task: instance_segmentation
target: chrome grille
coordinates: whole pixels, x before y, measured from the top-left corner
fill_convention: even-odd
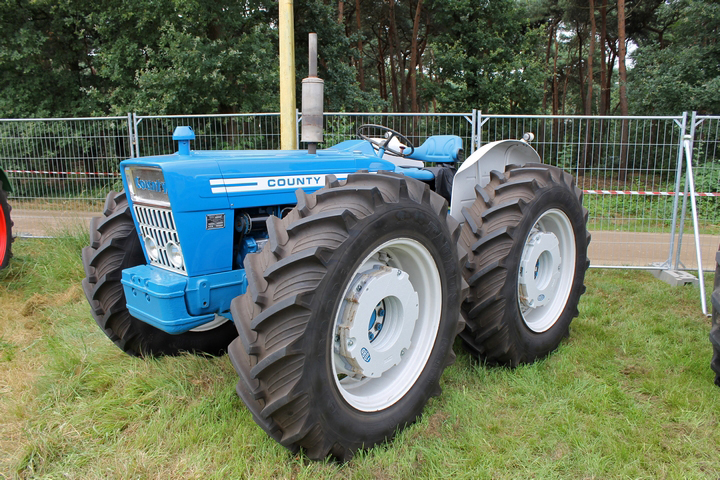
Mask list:
[[[158,260],[150,259],[152,265],[176,272],[186,274],[185,265],[180,268],[176,267],[170,262],[166,248],[168,243],[172,241],[180,246],[180,243],[171,209],[144,206],[135,204],[137,205],[133,205],[137,221],[140,228],[140,234],[141,238],[150,237],[155,241],[158,247]]]

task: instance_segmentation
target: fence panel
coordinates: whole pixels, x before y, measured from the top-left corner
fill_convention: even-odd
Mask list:
[[[700,231],[700,246],[702,254],[703,269],[714,270],[715,260],[715,255],[720,237],[720,183],[720,116],[701,116],[693,113],[689,130],[692,136],[692,163],[698,213],[698,223]],[[679,246],[684,251],[694,250],[694,244],[692,236],[692,228],[691,209],[688,201],[688,197],[684,197],[680,210],[682,235],[679,239]],[[675,260],[678,268],[697,269],[697,261],[693,258],[687,259],[685,255],[680,255],[680,261]],[[686,174],[681,176],[681,188],[685,188]]]
[[[592,266],[613,267],[646,268],[650,263],[663,262],[669,267],[680,237],[675,235],[678,209],[676,192],[679,185],[684,185],[678,165],[682,158],[679,148],[685,133],[685,117],[620,117],[479,115],[478,136],[481,144],[508,138],[520,138],[525,131],[535,133],[535,139],[532,143],[545,163],[555,165],[573,174],[584,191],[584,205],[589,211],[588,227],[593,235],[590,251]],[[688,268],[695,268],[697,264],[692,246],[689,242],[681,253],[681,263]],[[704,239],[707,244],[718,243],[712,237],[715,227],[710,226],[715,220],[705,215]],[[683,224],[684,233],[692,232],[692,222]],[[705,268],[714,268],[713,261],[703,261]],[[713,254],[702,258],[714,259]]]
[[[74,220],[86,220],[101,209],[109,190],[122,188],[118,170],[119,161],[132,156],[130,121],[128,116],[118,117],[63,119],[0,119],[0,164],[7,172],[13,187],[9,200],[13,208],[14,234],[24,236],[35,236],[46,235],[61,226],[66,226]]]
[[[324,113],[324,140],[322,147],[327,148],[343,141],[357,138],[356,131],[362,124],[377,124],[396,130],[408,138],[414,146],[419,146],[431,135],[457,135],[463,139],[463,149],[468,153],[474,151],[472,142],[474,127],[475,115],[472,113],[442,114],[377,113]],[[298,118],[298,140],[301,136],[301,114]]]
[[[593,266],[643,268],[653,261],[675,265],[675,254],[680,246],[679,267],[691,269],[697,268],[692,238],[683,235],[693,231],[688,208],[682,209],[684,196],[674,195],[686,185],[679,148],[686,130],[694,132],[693,161],[698,200],[704,269],[713,269],[720,231],[720,209],[717,191],[720,178],[720,117],[693,116],[692,128],[686,128],[686,116],[646,117],[509,116],[472,113],[443,114],[325,113],[325,147],[356,137],[357,127],[367,123],[385,125],[404,134],[417,146],[433,134],[453,134],[461,137],[468,155],[477,146],[496,140],[521,137],[526,131],[535,133],[533,144],[545,162],[563,168],[574,175],[585,192],[584,203],[590,212],[589,227],[593,235],[590,254]],[[0,120],[0,162],[8,172],[15,189],[11,199],[14,208],[15,232],[24,235],[42,235],[63,218],[86,219],[100,210],[107,191],[121,188],[117,166],[123,158],[173,153],[177,148],[171,134],[178,125],[191,125],[197,136],[191,147],[198,150],[249,149],[278,149],[280,145],[279,113],[262,114],[158,116],[138,116],[78,119]],[[298,140],[301,133],[301,117],[298,113]]]
[[[263,150],[280,148],[280,130],[279,113],[263,114],[194,115],[162,116],[133,116],[134,120],[137,156],[163,155],[177,152],[177,147],[172,139],[173,130],[178,126],[191,126],[195,132],[196,138],[191,147],[198,150]]]

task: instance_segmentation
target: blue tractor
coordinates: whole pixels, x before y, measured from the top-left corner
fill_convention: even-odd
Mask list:
[[[313,125],[303,125],[303,140],[310,143],[307,151],[194,151],[189,147],[195,133],[187,126],[176,129],[177,154],[124,160],[120,167],[125,192],[109,194],[103,214],[91,222],[91,243],[82,253],[86,277],[82,284],[96,322],[123,351],[138,356],[195,352],[215,355],[227,351],[238,375],[237,392],[261,428],[292,452],[302,448],[310,459],[349,459],[355,451],[381,443],[418,418],[430,397],[440,394],[439,377],[455,357],[452,347],[458,333],[469,352],[491,363],[513,366],[543,357],[558,346],[576,315],[587,264],[587,214],[571,175],[543,163],[526,139],[489,143],[463,161],[461,138],[449,135],[431,136],[418,148],[396,130],[366,124],[357,131],[360,138],[320,150],[322,115],[304,115],[320,128],[320,137],[308,133]]]
[[[415,149],[400,133],[375,126],[362,126],[359,140],[346,141],[313,154],[306,151],[193,151],[188,147],[194,133],[188,127],[176,129],[177,154],[131,159],[120,163],[125,192],[108,195],[103,215],[91,222],[91,245],[83,249],[84,289],[97,324],[121,349],[135,356],[201,352],[215,355],[227,350],[239,377],[237,391],[261,428],[291,451],[303,447],[311,459],[348,458],[358,449],[380,443],[417,418],[430,396],[438,395],[441,372],[454,360],[452,345],[458,333],[469,352],[491,363],[513,366],[543,357],[557,347],[575,316],[587,265],[587,214],[570,174],[540,163],[536,152],[526,141],[501,141],[483,146],[454,171],[455,162],[462,158],[461,138],[435,135]],[[453,178],[450,207],[441,194],[447,178]],[[398,163],[429,162],[439,165],[430,169],[394,164],[392,154]],[[404,149],[391,147],[398,137]]]

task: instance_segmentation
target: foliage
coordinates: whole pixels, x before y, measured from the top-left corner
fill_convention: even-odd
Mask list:
[[[716,114],[720,112],[720,44],[717,37],[720,32],[720,3],[695,0],[677,0],[661,4],[660,15],[668,24],[663,34],[661,42],[642,42],[634,56],[636,63],[629,81],[632,101],[635,113],[652,114],[676,114],[682,111],[694,110],[706,114]]]
[[[591,84],[590,112],[614,114],[618,102],[617,75],[613,68],[619,52],[617,2],[610,0],[595,0],[593,13],[582,0],[499,0],[478,2],[467,0],[365,0],[347,1],[298,0],[294,2],[297,99],[307,70],[307,32],[319,33],[319,74],[325,81],[327,111],[469,111],[473,108],[492,113],[585,113]],[[278,4],[269,0],[224,0],[220,2],[157,0],[150,3],[133,0],[64,0],[16,0],[3,3],[0,18],[0,117],[22,118],[124,114],[131,110],[142,114],[245,113],[278,110]],[[627,83],[631,114],[675,114],[689,109],[716,114],[720,108],[720,49],[717,41],[720,24],[720,4],[711,0],[625,0],[628,43],[632,52]],[[590,44],[595,43],[592,75],[588,74]],[[594,39],[590,27],[593,16],[597,27]],[[601,74],[603,63],[611,66]]]
[[[528,113],[537,111],[541,97],[537,94],[541,90],[545,71],[540,54],[541,30],[528,28],[523,9],[515,1],[509,0],[477,3],[465,0],[443,2],[442,15],[438,14],[441,22],[449,27],[433,44],[435,56],[435,68],[443,72],[443,83],[437,89],[438,100],[443,109],[459,111],[471,106],[488,113]]]

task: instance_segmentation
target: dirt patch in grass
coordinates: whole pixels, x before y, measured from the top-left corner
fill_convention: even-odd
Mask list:
[[[0,311],[0,419],[0,471],[9,472],[18,447],[24,443],[24,427],[31,409],[26,408],[32,401],[32,390],[42,366],[41,357],[36,353],[44,333],[39,320],[20,315],[27,301],[17,295],[6,294],[1,296],[3,307]]]
[[[425,436],[433,437],[438,438],[442,437],[443,424],[447,421],[450,416],[448,413],[440,411],[442,412],[437,412],[430,416],[428,420],[428,426],[425,430]]]
[[[0,291],[0,363],[0,433],[0,472],[11,472],[10,464],[15,463],[20,452],[19,446],[25,444],[26,424],[30,418],[35,400],[34,389],[38,378],[42,373],[44,365],[42,358],[44,351],[44,339],[49,333],[51,323],[46,314],[46,308],[61,308],[74,303],[81,299],[81,291],[79,286],[72,286],[65,291],[49,295],[35,294],[25,299],[20,292]]]

